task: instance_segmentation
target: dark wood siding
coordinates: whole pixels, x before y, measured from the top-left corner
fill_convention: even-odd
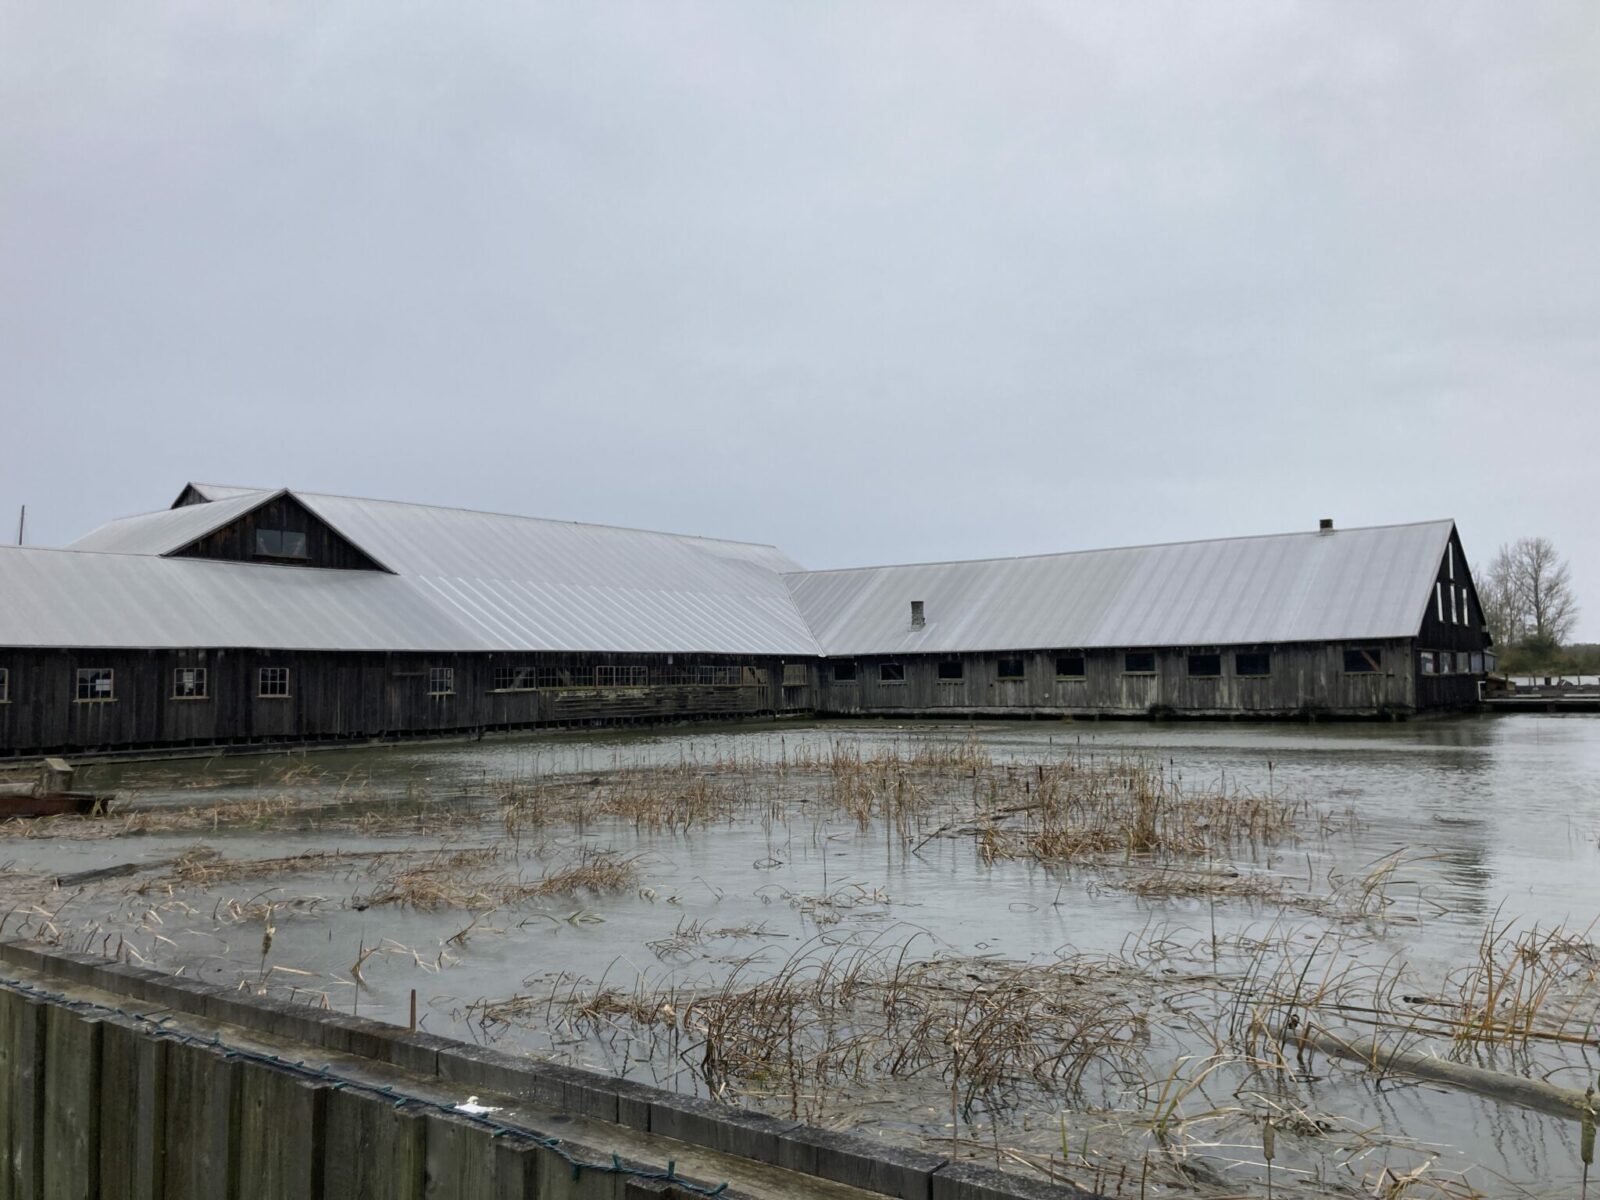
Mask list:
[[[1449,548],[1439,564],[1433,592],[1428,596],[1413,663],[1420,709],[1460,708],[1477,703],[1482,671],[1460,670],[1459,656],[1467,655],[1469,668],[1474,655],[1480,655],[1491,646],[1470,570],[1457,534],[1453,530]],[[1452,669],[1438,673],[1425,673],[1422,666],[1423,654],[1449,654]]]
[[[0,754],[213,744],[378,738],[522,728],[544,725],[743,716],[810,708],[810,686],[784,687],[782,660],[636,655],[570,655],[321,653],[242,650],[0,650],[0,666],[9,669],[9,702],[0,704]],[[495,690],[497,666],[562,667],[570,684],[517,691]],[[75,699],[75,673],[80,667],[114,670],[114,700],[82,702]],[[174,671],[195,666],[207,670],[205,698],[175,697]],[[288,670],[288,696],[261,696],[260,673],[265,666]],[[600,686],[605,667],[643,668],[642,686]],[[430,668],[454,671],[450,694],[430,694]]]
[[[268,502],[188,546],[174,552],[174,557],[191,557],[234,561],[287,563],[294,565],[340,569],[379,570],[383,568],[363,551],[325,523],[291,495],[284,495]],[[307,558],[292,560],[265,558],[256,554],[256,533],[258,529],[285,530],[306,534]]]

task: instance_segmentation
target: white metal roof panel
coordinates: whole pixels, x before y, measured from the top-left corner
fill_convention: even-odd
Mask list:
[[[1228,539],[1017,558],[796,573],[785,577],[809,627],[828,655],[955,652],[1015,649],[1211,645],[1406,637],[1417,634],[1453,524],[1446,520],[1416,524]],[[908,617],[912,600],[924,601],[926,625],[914,630]]]
[[[331,570],[136,555],[0,546],[0,646],[173,648],[198,647],[330,650],[494,650],[421,595],[408,582],[380,572]]]

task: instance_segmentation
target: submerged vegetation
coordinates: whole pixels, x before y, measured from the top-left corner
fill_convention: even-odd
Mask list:
[[[1174,759],[1049,744],[1030,755],[997,756],[983,739],[922,736],[886,745],[846,736],[593,769],[384,784],[288,759],[273,786],[233,799],[205,786],[154,801],[128,791],[106,818],[60,817],[0,825],[0,936],[31,936],[161,965],[231,970],[240,987],[380,1012],[392,973],[421,971],[436,1026],[818,1123],[855,1125],[1010,1169],[1123,1195],[1547,1196],[1539,1177],[1493,1180],[1386,1114],[1417,1055],[1480,1071],[1463,1082],[1441,1068],[1426,1077],[1463,1121],[1467,1091],[1496,1112],[1535,1093],[1494,1086],[1497,1077],[1583,1090],[1600,1047],[1600,955],[1593,929],[1530,925],[1496,912],[1477,939],[1438,944],[1426,931],[1461,919],[1437,899],[1438,854],[1403,848],[1361,858],[1362,818],[1287,785],[1274,763],[1249,776],[1195,775]],[[958,908],[917,887],[923,878],[956,879],[999,924],[1057,931],[1054,943],[958,944],[947,924]],[[1121,940],[1092,951],[1073,945],[1104,909],[1131,923]],[[1579,1178],[1577,1126],[1561,1179]],[[87,867],[67,872],[57,845]]]

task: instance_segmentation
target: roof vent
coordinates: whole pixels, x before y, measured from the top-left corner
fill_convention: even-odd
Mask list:
[[[911,628],[921,628],[925,626],[924,602],[920,600],[914,600],[910,602],[911,612]]]
[[[1325,534],[1334,532],[1334,520],[1331,518],[1321,518],[1319,524],[1319,532]]]

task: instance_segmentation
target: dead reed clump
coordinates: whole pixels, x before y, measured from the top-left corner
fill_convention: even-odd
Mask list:
[[[828,1102],[855,1087],[888,1081],[914,1081],[950,1098],[963,1121],[976,1110],[997,1111],[1049,1096],[1078,1095],[1091,1073],[1110,1077],[1137,1070],[1146,1040],[1145,1019],[1107,964],[1078,959],[1042,966],[955,958],[911,959],[905,945],[816,942],[765,975],[757,960],[743,960],[718,985],[652,987],[643,979],[632,992],[612,986],[585,989],[569,981],[558,983],[547,997],[519,996],[474,1006],[479,1021],[511,1024],[552,1022],[573,1035],[615,1046],[619,1038],[628,1044],[627,1056],[687,1063],[712,1095],[739,1093],[785,1101],[793,1114],[818,1118]]]
[[[400,906],[431,911],[445,909],[489,910],[509,907],[537,898],[574,895],[585,892],[597,894],[614,893],[632,888],[638,877],[637,861],[605,851],[584,851],[575,862],[546,872],[540,879],[530,881],[501,873],[486,879],[477,875],[483,868],[502,860],[497,847],[439,853],[421,862],[408,862],[388,875],[371,891],[352,897],[352,907]]]

